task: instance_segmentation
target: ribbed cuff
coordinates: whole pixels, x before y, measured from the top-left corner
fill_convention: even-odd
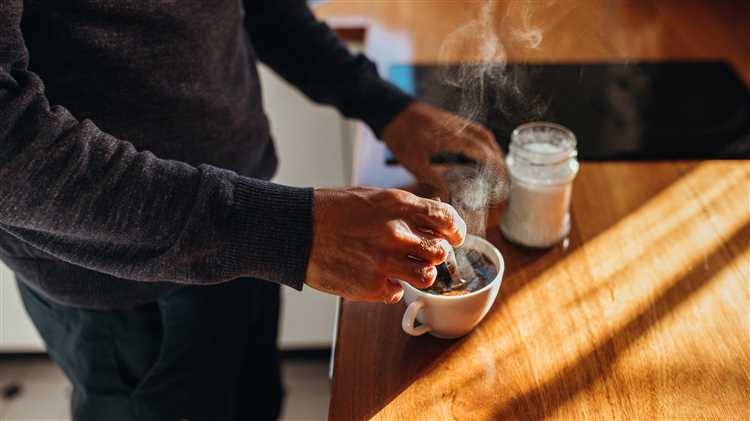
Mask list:
[[[312,242],[312,225],[313,189],[288,187],[268,182],[239,176],[235,181],[234,200],[228,226],[230,230],[224,269],[232,273],[239,273],[285,285],[301,291],[303,286]]]

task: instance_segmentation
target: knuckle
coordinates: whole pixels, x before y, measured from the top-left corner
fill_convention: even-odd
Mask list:
[[[432,202],[426,206],[426,212],[427,217],[441,225],[445,225],[448,218],[448,216],[444,208],[445,204],[441,202]]]
[[[414,214],[415,202],[414,197],[411,193],[397,189],[387,189],[384,194],[386,195],[386,199],[384,202],[393,214],[399,216]]]
[[[405,191],[398,189],[385,189],[384,194],[389,200],[395,203],[402,203],[407,201],[407,197],[408,193]]]
[[[445,217],[451,220],[451,222],[455,222],[456,219],[460,219],[459,216],[458,211],[451,205],[446,203],[445,205],[444,203],[444,211]]]
[[[439,213],[439,217],[448,225],[455,228],[456,217],[458,216],[457,211],[449,204],[445,203],[441,203]]]
[[[391,221],[387,223],[385,230],[386,234],[386,238],[393,242],[400,242],[404,239],[403,227],[396,221]]]
[[[465,229],[465,223],[457,211],[450,205],[446,213],[448,221],[447,223],[447,227],[452,234],[456,234],[460,235]]]
[[[433,266],[423,267],[418,270],[419,275],[420,274],[423,286],[424,287],[428,287],[432,285],[435,281],[436,277],[436,272]]]
[[[430,214],[430,216],[436,217],[440,217],[444,216],[445,212],[445,207],[448,205],[444,202],[440,201],[430,201],[428,208],[428,210]]]
[[[448,257],[448,249],[447,251],[445,247],[436,246],[433,253],[434,257],[440,261],[440,262],[444,262]]]
[[[397,232],[393,238],[396,245],[400,248],[393,253],[403,254],[404,251],[408,251],[412,250],[414,242],[413,236],[406,232],[401,231]]]
[[[466,235],[468,228],[466,223],[463,219],[459,217],[457,220],[456,231],[456,233],[463,237]]]
[[[426,238],[421,238],[419,245],[419,251],[422,256],[428,257],[439,258],[438,253],[440,252],[436,246],[436,241],[432,239]]]

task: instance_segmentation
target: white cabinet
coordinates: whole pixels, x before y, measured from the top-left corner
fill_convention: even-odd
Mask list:
[[[280,163],[279,170],[273,181],[283,184],[304,187],[342,186],[349,183],[351,168],[351,144],[350,133],[354,132],[354,123],[347,122],[333,108],[317,106],[265,67],[260,65],[260,74],[263,90],[264,105],[271,122],[271,130],[275,140]],[[336,313],[336,298],[305,287],[302,293],[288,288],[282,288],[281,347],[285,349],[327,347],[331,345]]]
[[[283,310],[281,319],[281,347],[285,349],[316,348],[327,347],[331,345],[336,303],[335,297],[306,288],[302,293],[283,287]],[[19,296],[12,272],[0,262],[0,352],[39,352],[44,350],[44,345],[36,330],[27,315]]]
[[[0,261],[0,352],[35,352],[44,350],[44,345],[36,330],[27,316],[19,295],[13,273]]]

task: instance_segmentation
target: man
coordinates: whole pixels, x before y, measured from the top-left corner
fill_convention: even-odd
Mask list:
[[[465,224],[450,206],[401,191],[369,188],[318,189],[294,188],[269,183],[276,165],[255,65],[259,58],[317,102],[335,105],[345,116],[363,119],[389,146],[400,161],[423,181],[438,183],[428,159],[442,148],[497,162],[499,151],[489,132],[473,124],[454,135],[444,123],[458,118],[415,101],[380,78],[367,58],[350,54],[327,26],[317,21],[303,1],[295,0],[241,1],[46,1],[0,0],[0,257],[16,273],[25,306],[48,346],[49,355],[63,368],[73,384],[72,411],[75,420],[202,420],[273,419],[278,415],[282,397],[276,341],[280,284],[302,290],[303,284],[354,300],[398,302],[403,292],[394,277],[422,288],[432,283],[449,243],[459,246],[465,235]]]

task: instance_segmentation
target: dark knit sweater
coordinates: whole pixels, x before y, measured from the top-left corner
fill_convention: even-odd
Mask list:
[[[243,5],[239,0],[131,1],[99,0],[0,0],[0,258],[36,291],[59,303],[98,309],[123,308],[151,301],[183,284],[207,285],[241,278],[257,278],[301,289],[312,239],[312,189],[286,187],[269,182],[277,164],[262,101],[255,60],[261,60],[316,101],[336,106],[346,116],[364,119],[377,134],[411,99],[379,78],[372,63],[362,56],[351,55],[327,26],[317,21],[302,0],[246,0]]]

